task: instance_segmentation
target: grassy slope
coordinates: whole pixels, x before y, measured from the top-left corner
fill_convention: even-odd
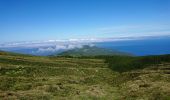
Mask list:
[[[10,55],[6,54],[5,55],[1,54],[0,57],[0,82],[0,98],[5,98],[18,99],[16,98],[23,99],[78,99],[102,98],[106,96],[112,98],[112,91],[115,91],[114,87],[110,86],[109,81],[112,77],[116,76],[114,72],[110,70],[104,62],[104,60],[98,59],[87,59],[65,58],[56,58],[25,56]]]
[[[170,67],[169,60],[167,60],[169,56],[164,56],[161,58],[159,63],[154,63],[153,57],[130,58],[118,57],[108,57],[86,58],[76,58],[54,57],[40,57],[21,55],[13,55],[9,53],[0,53],[0,99],[12,99],[10,100],[19,99],[27,100],[34,99],[50,100],[53,99],[69,99],[76,100],[74,99],[87,100],[101,100],[139,99],[147,99],[154,100],[157,98],[168,100],[170,96]],[[134,64],[134,62],[140,62],[134,66],[139,66],[140,70],[138,69],[133,70],[135,68],[130,66]],[[125,66],[125,69],[120,68],[120,66]],[[143,66],[140,66],[142,60]],[[145,63],[149,61],[153,63]],[[120,70],[123,70],[120,74]]]

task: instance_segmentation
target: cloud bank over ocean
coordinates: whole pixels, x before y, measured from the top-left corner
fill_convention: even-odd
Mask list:
[[[132,36],[134,35],[130,36],[123,36],[108,38],[85,38],[79,39],[81,38],[76,39],[72,39],[58,40],[53,40],[37,41],[28,41],[14,42],[4,43],[0,43],[0,48],[21,47],[29,48],[30,46],[30,48],[35,47],[41,47],[52,46],[56,46],[57,44],[57,47],[62,48],[66,48],[65,46],[63,47],[63,45],[69,45],[70,45],[70,46],[79,44],[80,45],[87,45],[92,43],[103,42],[116,41],[120,41],[135,40],[146,39],[159,38],[170,37],[170,33],[166,35],[158,35],[154,36],[150,35]],[[67,47],[70,48],[69,46]]]
[[[81,39],[77,39],[59,40],[55,40],[37,41],[28,41],[18,42],[4,43],[0,44],[0,50],[10,51],[20,53],[30,54],[37,55],[49,55],[55,53],[60,53],[60,52],[76,48],[81,48],[85,45],[93,46],[97,44],[98,43],[111,42],[126,41],[137,40],[154,39],[165,38],[170,37],[170,35],[165,35],[167,36],[130,36],[126,37],[124,36],[109,38],[99,38]]]

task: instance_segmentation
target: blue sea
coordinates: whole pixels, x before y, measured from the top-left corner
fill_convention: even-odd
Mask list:
[[[107,42],[97,43],[96,45],[99,47],[111,49],[117,50],[125,52],[131,53],[137,56],[154,55],[170,54],[170,37],[166,37],[162,38],[151,38],[147,39],[135,40],[117,41],[113,42]]]

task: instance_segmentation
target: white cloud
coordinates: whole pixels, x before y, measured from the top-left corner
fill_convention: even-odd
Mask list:
[[[130,34],[126,35],[128,36],[122,35],[116,36],[109,38],[92,38],[76,39],[60,40],[55,40],[39,41],[22,42],[5,43],[1,44],[0,43],[0,48],[42,48],[38,51],[54,51],[64,49],[71,49],[77,47],[81,47],[82,45],[91,44],[98,42],[115,41],[120,41],[131,40],[135,40],[149,38],[164,37],[168,37],[166,36],[170,37],[170,32],[150,32],[150,34],[141,34],[139,33],[138,35]],[[152,35],[153,34],[155,35]]]
[[[38,50],[33,53],[38,53],[51,52],[56,52],[60,50],[64,51],[62,50],[68,50],[76,48],[82,48],[83,46],[84,45],[88,45],[92,46],[94,44],[84,44],[80,43],[78,44],[62,44],[61,46],[61,44],[51,47],[42,47],[38,48]]]

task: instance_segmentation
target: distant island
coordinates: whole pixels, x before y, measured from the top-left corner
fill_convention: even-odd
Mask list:
[[[75,57],[86,56],[95,56],[106,55],[111,56],[115,55],[124,56],[132,56],[134,55],[129,53],[118,51],[119,50],[114,50],[103,48],[101,48],[94,46],[85,45],[81,48],[76,48],[62,52],[62,53],[57,54],[57,56],[71,56]]]

